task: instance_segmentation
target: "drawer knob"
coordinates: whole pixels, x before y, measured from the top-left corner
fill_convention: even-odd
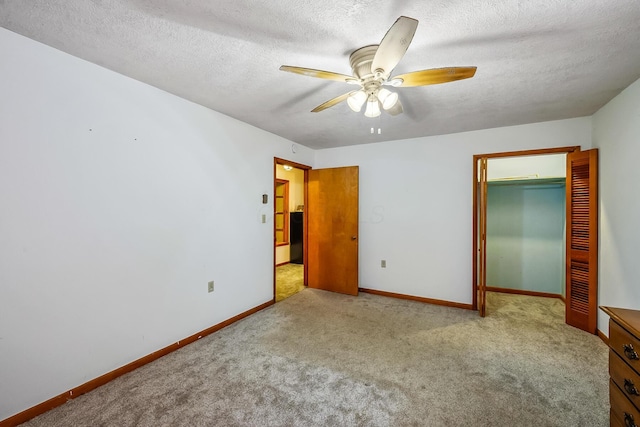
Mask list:
[[[637,427],[637,425],[635,423],[633,415],[630,414],[626,412],[624,412],[624,418],[625,426],[628,427]]]
[[[638,354],[634,349],[633,345],[631,344],[624,344],[623,347],[624,353],[628,359],[634,360],[638,360],[639,358]]]
[[[628,379],[624,379],[624,387],[628,394],[633,395],[640,396],[640,394],[632,381]]]

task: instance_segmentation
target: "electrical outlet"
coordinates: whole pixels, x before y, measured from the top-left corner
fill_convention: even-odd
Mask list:
[[[381,260],[381,268],[386,268],[386,260]]]
[[[209,281],[208,284],[208,292],[210,293],[214,291],[214,281]]]
[[[262,214],[261,219],[261,220],[263,224],[266,223],[266,214]]]

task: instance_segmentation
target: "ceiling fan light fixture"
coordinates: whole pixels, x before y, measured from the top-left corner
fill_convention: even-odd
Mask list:
[[[371,96],[368,101],[367,104],[366,110],[364,115],[367,117],[374,118],[380,116],[381,112],[378,99],[374,96]]]
[[[394,106],[386,110],[386,112],[393,116],[399,115],[399,114],[403,113],[403,108],[401,103],[398,99],[398,103],[397,101]]]
[[[398,100],[398,94],[390,91],[384,88],[381,88],[378,93],[378,99],[382,105],[384,110],[388,110],[392,108],[397,104]]]
[[[360,112],[363,104],[367,99],[366,93],[362,90],[351,93],[347,99],[347,103],[351,110],[355,112]]]
[[[365,117],[379,117],[383,108],[391,117],[403,113],[403,107],[398,94],[381,87],[383,86],[400,87],[404,88],[431,85],[456,81],[474,77],[477,66],[435,68],[415,71],[393,76],[391,74],[405,54],[415,34],[418,24],[418,20],[401,15],[387,32],[379,44],[366,45],[351,52],[349,59],[352,75],[343,74],[327,71],[294,66],[282,65],[279,70],[359,86],[361,87],[337,96],[319,105],[310,112],[316,113],[325,110],[345,101],[354,112],[360,112],[366,101]]]

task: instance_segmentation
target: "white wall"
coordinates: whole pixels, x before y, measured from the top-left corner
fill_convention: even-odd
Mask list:
[[[359,270],[361,287],[463,303],[472,303],[472,180],[473,155],[498,152],[576,145],[589,148],[591,141],[591,121],[589,117],[447,135],[321,150],[316,152],[316,167],[328,167],[360,165],[360,213]],[[383,259],[387,260],[387,269],[382,269],[379,263]]]
[[[275,248],[276,254],[275,261],[275,265],[278,265],[288,263],[290,260],[290,245],[280,245],[282,246],[278,246]]]
[[[290,152],[291,142],[225,116],[45,46],[0,28],[0,321],[0,420],[271,299],[273,295],[273,224],[260,222],[262,212],[271,218],[274,205],[261,205],[261,195],[266,192],[273,201],[273,156],[312,165],[314,152],[301,146],[295,155]],[[207,293],[208,280],[216,280],[215,293]]]
[[[593,146],[599,148],[600,236],[599,305],[636,309],[640,309],[640,271],[638,267],[638,245],[640,241],[640,169],[637,162],[640,157],[640,81],[639,79],[597,112],[593,117]],[[608,335],[607,315],[599,311],[599,329]]]

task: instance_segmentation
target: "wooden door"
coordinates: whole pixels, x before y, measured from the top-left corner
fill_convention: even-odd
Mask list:
[[[358,166],[310,170],[308,181],[308,197],[305,209],[308,218],[307,251],[308,287],[353,295],[358,295]]]
[[[487,217],[487,168],[488,160],[485,156],[478,160],[478,187],[477,191],[478,203],[478,212],[477,216],[478,220],[478,232],[477,236],[478,242],[477,281],[477,303],[479,315],[484,318],[486,314],[486,239]]]
[[[567,244],[566,251],[566,323],[591,333],[596,333],[597,323],[598,235],[598,149],[584,151],[578,151],[567,154],[566,199]]]

